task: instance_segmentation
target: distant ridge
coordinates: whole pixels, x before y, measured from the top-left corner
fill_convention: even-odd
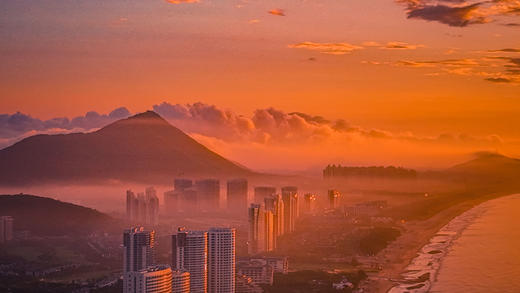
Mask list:
[[[476,154],[475,158],[464,163],[456,165],[446,170],[444,173],[456,177],[462,177],[474,180],[483,181],[481,180],[487,181],[491,180],[496,182],[503,181],[520,183],[520,160],[518,159],[508,157],[501,154],[488,152],[481,152]]]
[[[16,195],[0,195],[0,215],[8,215],[14,217],[14,226],[17,231],[26,230],[30,231],[31,235],[44,236],[79,235],[87,235],[93,232],[105,232],[116,231],[122,224],[111,217],[96,210],[49,198],[23,194]]]
[[[152,111],[148,111],[112,123],[94,132],[53,135],[34,135],[0,151],[0,185],[10,185],[72,181],[111,180],[134,181],[146,183],[170,183],[174,176],[241,176],[252,174],[251,171],[228,160],[205,147]]]

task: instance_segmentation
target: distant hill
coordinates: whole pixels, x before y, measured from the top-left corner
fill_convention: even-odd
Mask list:
[[[462,178],[482,181],[507,182],[515,183],[516,182],[520,182],[520,159],[510,158],[496,153],[482,152],[477,154],[475,158],[467,162],[456,165],[444,171],[444,174],[450,176],[457,178]]]
[[[44,197],[40,197],[31,195],[20,194],[18,195],[0,195],[0,215],[8,215],[14,217],[14,231],[27,230],[31,231],[31,235],[46,236],[77,235],[86,235],[93,232],[113,231],[119,228],[119,223],[111,217],[96,210]]]
[[[199,143],[152,111],[148,111],[129,118],[117,121],[95,132],[53,135],[34,135],[0,151],[0,184],[7,185],[71,181],[110,180],[108,179],[135,181],[151,183],[168,183],[176,176],[190,176],[205,175],[210,176],[249,175],[251,171],[224,158]]]

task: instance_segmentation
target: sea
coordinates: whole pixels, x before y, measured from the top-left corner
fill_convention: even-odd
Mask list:
[[[453,293],[466,292],[477,293],[510,292],[515,293],[520,292],[520,193],[488,201],[477,206],[456,217],[440,230],[421,250],[406,269],[397,285],[391,289],[389,293],[427,293]]]

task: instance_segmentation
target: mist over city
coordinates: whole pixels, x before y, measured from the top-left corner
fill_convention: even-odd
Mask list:
[[[3,0],[0,4],[0,251],[0,292],[147,293],[340,293],[520,292],[520,283],[520,185],[520,71],[520,2],[515,0],[477,1],[384,0],[368,1],[258,1],[254,0],[52,1]]]

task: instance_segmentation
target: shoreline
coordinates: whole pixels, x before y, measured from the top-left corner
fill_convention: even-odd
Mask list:
[[[370,276],[367,282],[362,286],[363,292],[375,293],[415,292],[426,292],[428,291],[409,291],[412,290],[419,290],[427,285],[420,286],[417,281],[409,284],[405,287],[410,289],[399,291],[391,290],[403,280],[403,275],[408,274],[416,279],[425,280],[428,276],[428,280],[435,277],[431,273],[427,276],[423,274],[412,275],[414,274],[407,269],[420,254],[425,247],[430,244],[431,240],[455,219],[470,211],[485,202],[505,196],[517,193],[496,193],[487,195],[477,199],[464,201],[457,204],[437,214],[426,220],[412,222],[405,224],[405,232],[398,239],[391,243],[375,257],[379,263],[383,264],[383,269],[374,276]],[[447,251],[443,251],[439,253],[429,254],[434,256],[440,254],[444,255]],[[465,229],[461,229],[459,235],[463,230]],[[456,239],[451,239],[450,242]]]
[[[411,260],[405,271],[401,273],[401,277],[397,284],[388,290],[389,293],[413,292],[418,293],[425,293],[429,291],[436,280],[444,259],[457,239],[459,238],[465,230],[486,212],[484,205],[487,201],[477,205],[457,216],[445,225],[432,237],[428,243],[421,248],[416,257]]]

